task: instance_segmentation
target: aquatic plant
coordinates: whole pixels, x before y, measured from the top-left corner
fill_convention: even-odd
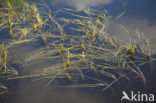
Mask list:
[[[3,78],[8,77],[14,75],[12,76],[16,76],[19,74],[17,72],[13,67],[9,66],[8,59],[8,55],[7,57],[8,54],[7,47],[3,42],[0,46],[0,78]]]
[[[6,87],[1,84],[0,85],[0,89],[3,89],[0,91],[0,95],[1,95],[7,92],[8,91],[7,87]]]
[[[12,7],[10,6],[17,8],[15,7],[20,7],[21,9],[23,2],[26,2],[28,0],[0,0],[0,6],[3,7],[7,7],[5,6]]]
[[[52,19],[58,20],[57,23],[58,26],[60,21],[65,23],[65,27],[70,29],[72,33],[73,34],[68,33],[64,33],[63,32],[64,36],[57,38],[59,39],[56,43],[52,42],[53,43],[48,43],[49,47],[54,48],[57,46],[55,45],[60,45],[60,49],[56,48],[56,52],[50,50],[49,55],[48,52],[42,56],[41,57],[45,56],[54,61],[57,60],[61,68],[57,69],[60,74],[60,70],[65,64],[64,69],[61,70],[64,71],[64,74],[60,75],[62,78],[62,75],[66,75],[69,80],[70,77],[70,80],[74,79],[72,76],[72,72],[76,70],[78,70],[81,78],[86,79],[88,78],[97,83],[93,84],[82,84],[74,85],[74,87],[83,87],[88,86],[93,87],[98,86],[102,86],[106,87],[102,90],[105,90],[116,82],[117,82],[122,78],[128,79],[131,73],[136,75],[136,77],[141,78],[144,84],[146,84],[146,81],[143,73],[142,72],[140,67],[141,65],[150,61],[148,58],[147,52],[149,52],[149,48],[148,50],[144,48],[144,50],[142,48],[146,46],[142,44],[143,39],[143,35],[138,35],[138,37],[132,38],[135,36],[131,35],[130,35],[129,39],[130,38],[129,42],[126,42],[123,44],[122,40],[120,40],[116,37],[109,35],[105,30],[105,28],[110,17],[107,11],[105,10],[101,11],[95,10],[83,10],[76,11],[72,9],[69,9],[65,8],[61,10],[60,11],[60,12],[68,15],[75,16],[76,18],[77,19],[65,18],[63,17],[59,19],[58,18],[54,18]],[[72,53],[71,61],[65,54],[69,54],[69,49]],[[98,79],[95,77],[96,74],[104,77],[102,77]],[[94,76],[86,76],[93,72],[95,72]],[[109,81],[103,79],[107,77],[112,79]],[[55,68],[54,64],[52,67],[47,67],[51,70],[50,68]],[[63,61],[62,66],[61,65],[59,60]],[[53,77],[56,78],[60,78],[59,75]],[[62,26],[60,31],[64,31]],[[63,46],[61,42],[65,43],[64,44]],[[63,59],[58,59],[61,57]],[[73,87],[72,85],[69,87]],[[58,56],[55,55],[58,54]],[[80,35],[75,35],[78,34]]]
[[[7,53],[6,49],[4,45],[4,43],[0,45],[1,50],[0,53],[0,72],[2,73],[6,73],[7,69]]]
[[[76,10],[65,8],[59,10],[53,13],[45,2],[41,1],[42,5],[39,3],[38,5],[34,3],[30,4],[26,3],[23,3],[21,11],[17,16],[17,11],[11,8],[11,6],[6,8],[1,8],[0,13],[4,15],[0,16],[1,19],[0,30],[8,29],[11,36],[10,40],[6,42],[1,44],[1,55],[0,62],[1,70],[0,74],[1,78],[6,80],[37,77],[40,79],[50,79],[47,84],[48,87],[54,80],[66,78],[70,82],[77,80],[79,84],[71,85],[60,85],[63,87],[103,87],[103,90],[105,90],[112,86],[115,83],[120,83],[120,79],[125,79],[129,81],[132,78],[131,75],[135,77],[140,78],[143,82],[145,86],[146,82],[146,79],[140,67],[140,66],[153,61],[154,60],[151,56],[151,51],[150,44],[147,39],[144,35],[138,32],[137,35],[131,33],[123,26],[122,26],[125,31],[129,33],[129,41],[120,40],[119,38],[107,33],[106,28],[109,23],[109,20],[112,19],[109,13],[105,9],[101,10],[90,9],[86,10],[82,9]],[[15,76],[11,75],[6,77],[8,71],[13,73],[17,73],[15,69],[8,65],[7,57],[8,49],[12,48],[16,45],[30,42],[39,40],[37,39],[41,40],[44,45],[44,47],[32,53],[31,57],[26,57],[24,61],[19,63],[29,66],[34,65],[38,63],[41,64],[45,62],[50,61],[50,65],[45,66],[37,70],[33,73],[26,75]],[[62,17],[58,16],[61,12],[63,15]],[[38,8],[43,5],[44,9]],[[67,17],[64,15],[68,15]],[[3,75],[5,72],[5,76]]]
[[[13,5],[7,4],[10,5],[2,8],[1,8],[0,12],[1,16],[0,14],[1,21],[0,22],[1,23],[0,28],[1,26],[0,31],[6,29],[10,32],[10,36],[14,39],[28,39],[28,38],[33,36],[33,33],[41,30],[42,28],[42,26],[44,22],[40,16],[40,14],[37,9],[35,4],[29,4],[26,2],[22,0],[19,1],[22,3],[22,8],[19,10],[17,10]],[[8,2],[10,3],[9,0]]]

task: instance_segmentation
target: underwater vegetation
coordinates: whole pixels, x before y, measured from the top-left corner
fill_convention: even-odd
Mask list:
[[[21,8],[22,7],[22,3],[28,1],[26,0],[0,0],[0,7],[6,7],[7,6],[12,7],[10,6],[16,7],[20,7]]]
[[[54,82],[61,79],[72,82],[73,81],[78,81],[77,84],[63,84],[58,86],[65,87],[101,87],[105,90],[112,86],[116,82],[120,83],[120,79],[125,79],[128,81],[132,78],[137,78],[141,79],[144,85],[146,85],[146,78],[141,70],[141,66],[150,63],[152,69],[152,62],[156,59],[153,59],[151,55],[152,53],[151,46],[148,39],[141,32],[137,31],[137,35],[130,32],[124,27],[122,27],[129,35],[129,41],[124,41],[117,37],[107,33],[106,28],[112,18],[108,11],[104,9],[99,10],[91,9],[86,10],[82,9],[76,10],[67,8],[63,8],[53,12],[43,0],[37,3],[32,2],[30,3],[25,0],[6,0],[6,2],[2,3],[3,0],[0,0],[1,7],[0,8],[0,31],[7,30],[10,37],[9,39],[1,40],[0,43],[0,77],[1,81],[5,81],[10,80],[37,77],[35,78],[42,79],[49,79],[47,86],[48,86]],[[16,63],[18,61],[8,61],[8,54],[11,53],[10,48],[14,48],[15,45],[31,42],[38,39],[44,44],[44,47],[37,51],[30,57],[25,58],[24,62],[19,62],[17,63],[28,65],[45,62],[47,61],[51,61],[51,65],[49,65],[37,70],[37,72],[31,73],[26,75],[22,75],[18,73],[18,69],[12,67],[11,64],[12,62]],[[7,89],[7,88],[0,84],[0,88]]]

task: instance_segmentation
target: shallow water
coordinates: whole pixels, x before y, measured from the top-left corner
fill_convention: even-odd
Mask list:
[[[9,80],[10,84],[8,84],[9,90],[9,92],[4,94],[0,96],[1,103],[68,103],[112,103],[116,102],[117,103],[123,103],[120,101],[122,94],[122,92],[123,90],[129,93],[132,91],[138,92],[139,91],[143,93],[156,93],[156,88],[155,90],[156,85],[155,81],[156,77],[156,70],[155,70],[151,73],[150,74],[150,70],[145,70],[147,82],[147,86],[145,88],[142,86],[142,82],[140,80],[132,79],[131,82],[128,83],[127,81],[120,81],[120,87],[118,84],[114,84],[111,91],[110,89],[109,89],[103,92],[101,89],[103,88],[87,88],[83,89],[75,88],[62,88],[57,85],[52,84],[47,87],[45,85],[47,82],[47,80],[43,80],[33,81],[31,79],[27,80],[23,79],[16,81],[13,82]],[[148,65],[143,68],[145,69],[149,69],[149,67]],[[14,84],[14,85],[11,84],[15,83]]]
[[[27,79],[22,79],[13,81],[11,80],[5,83],[8,87],[8,92],[0,96],[0,103],[112,103],[116,102],[117,103],[121,103],[122,91],[124,90],[129,93],[131,91],[147,93],[156,93],[156,88],[155,90],[156,84],[155,82],[156,78],[156,72],[155,68],[156,64],[154,61],[154,69],[152,72],[149,65],[145,65],[142,68],[143,73],[144,73],[147,80],[147,84],[145,88],[139,79],[133,79],[129,82],[121,80],[119,86],[117,83],[113,85],[112,89],[113,90],[109,89],[103,92],[102,87],[98,88],[87,88],[83,89],[75,88],[64,88],[57,86],[59,85],[51,84],[47,88],[45,84],[49,81],[47,80],[43,80]],[[114,21],[114,20],[110,21],[107,31],[113,35],[115,35],[124,40],[127,40],[128,34],[118,25],[123,24],[128,30],[134,32],[138,30],[144,33],[149,39],[152,46],[154,50],[153,53],[153,57],[156,57],[155,53],[156,45],[156,12],[155,14],[156,7],[154,6],[155,0],[138,0],[134,1],[130,0],[92,0],[91,4],[89,0],[84,1],[80,0],[63,0],[59,2],[58,0],[48,1],[56,9],[63,7],[67,7],[80,8],[78,7],[86,8],[91,7],[98,8],[105,7],[110,13],[114,18],[125,10],[125,14],[120,18]],[[42,68],[51,64],[52,61],[46,61],[34,63],[25,63],[21,64],[25,59],[34,55],[43,47],[43,43],[38,40],[37,41],[20,45],[15,46],[15,48],[11,48],[10,60],[14,61],[15,60],[18,62],[12,65],[18,68],[21,74],[24,74],[38,72],[38,69]],[[1,39],[7,39],[10,37],[5,35],[1,35]],[[6,32],[1,32],[1,34],[8,33]],[[63,80],[58,80],[58,82]],[[36,60],[39,61],[41,60]]]

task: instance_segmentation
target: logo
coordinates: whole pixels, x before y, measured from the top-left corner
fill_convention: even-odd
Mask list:
[[[128,100],[126,101],[130,101],[134,102],[132,101],[146,102],[146,101],[153,102],[155,101],[155,97],[154,96],[156,95],[152,94],[143,94],[139,91],[136,93],[133,91],[132,90],[130,95],[129,95],[124,91],[122,91],[122,95],[123,95],[121,99],[121,101]]]

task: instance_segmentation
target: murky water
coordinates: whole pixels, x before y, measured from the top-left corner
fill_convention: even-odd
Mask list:
[[[14,81],[11,80],[4,84],[8,85],[8,92],[0,96],[0,103],[112,103],[116,102],[117,103],[121,103],[122,92],[123,90],[128,92],[133,91],[139,91],[145,93],[156,93],[156,88],[155,90],[156,84],[155,82],[156,78],[156,72],[155,68],[156,64],[154,61],[154,69],[152,72],[148,63],[146,66],[145,64],[142,70],[147,80],[147,84],[144,88],[141,81],[137,79],[133,79],[129,82],[122,80],[119,86],[117,83],[113,85],[112,89],[108,89],[108,90],[103,92],[101,87],[99,88],[87,88],[83,89],[75,88],[66,88],[58,87],[58,85],[52,84],[47,87],[45,85],[49,80],[45,80],[27,79],[22,79]],[[130,31],[134,33],[138,30],[144,33],[148,37],[153,48],[153,57],[156,57],[156,19],[156,14],[155,12],[156,8],[155,4],[156,4],[155,0],[116,0],[64,0],[60,1],[56,0],[48,0],[49,4],[56,9],[64,7],[70,7],[78,9],[79,8],[100,8],[105,7],[109,11],[113,18],[117,17],[119,15],[124,12],[123,16],[122,16],[116,20],[109,21],[109,25],[107,31],[108,32],[119,37],[124,40],[128,40],[128,34],[122,29],[120,25],[124,26]],[[24,74],[35,72],[38,72],[38,68],[39,69],[46,66],[51,65],[51,61],[37,62],[32,64],[26,63],[21,64],[25,59],[30,57],[38,52],[43,47],[43,43],[38,40],[37,41],[20,45],[17,45],[17,47],[11,48],[12,54],[10,54],[10,58],[13,62],[15,60],[18,62],[14,64],[21,73]],[[1,35],[1,39],[5,39],[9,38],[9,36]],[[4,30],[1,34],[7,33]],[[54,82],[59,82],[59,80],[58,80]]]

